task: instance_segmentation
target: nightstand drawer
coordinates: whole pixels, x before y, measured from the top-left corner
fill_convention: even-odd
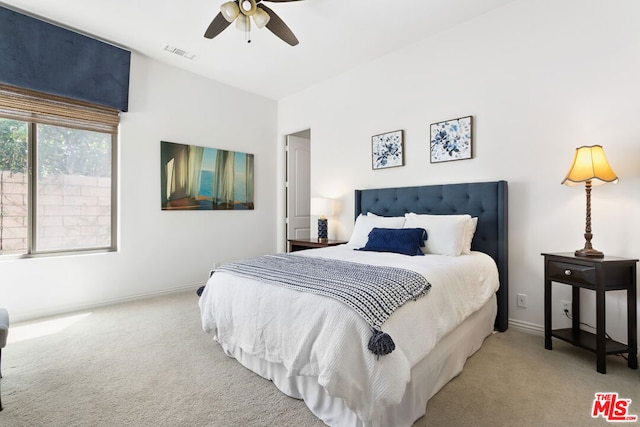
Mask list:
[[[563,282],[567,281],[595,286],[596,282],[596,270],[595,266],[587,266],[553,261],[549,261],[548,265],[549,271],[549,278]]]

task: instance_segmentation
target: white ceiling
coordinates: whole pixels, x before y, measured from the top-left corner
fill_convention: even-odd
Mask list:
[[[205,39],[203,34],[224,0],[2,0],[5,6],[113,43],[157,60],[266,97],[278,100],[312,85],[489,11],[514,0],[310,0],[281,3],[265,3],[284,20],[301,42],[293,48],[265,29],[251,29],[251,43],[246,43],[244,34],[231,25],[213,40]],[[190,60],[164,50],[167,45],[184,50],[196,56]]]

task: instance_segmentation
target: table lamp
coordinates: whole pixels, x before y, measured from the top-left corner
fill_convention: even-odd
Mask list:
[[[333,215],[333,204],[331,199],[323,198],[312,198],[310,205],[310,213],[313,215],[319,215],[320,217],[318,220],[318,242],[323,243],[328,243],[328,221],[325,215]]]
[[[611,168],[606,159],[602,146],[599,145],[578,147],[571,167],[562,183],[569,186],[574,186],[579,185],[584,181],[586,192],[586,211],[585,244],[584,248],[575,251],[575,256],[601,258],[605,255],[600,251],[596,250],[592,247],[591,240],[593,236],[591,231],[591,189],[593,185],[601,185],[609,182],[618,183],[618,178]]]

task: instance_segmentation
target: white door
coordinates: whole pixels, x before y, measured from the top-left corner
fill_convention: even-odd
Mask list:
[[[310,131],[300,133],[287,136],[287,177],[286,181],[287,207],[287,239],[302,239],[310,237]]]

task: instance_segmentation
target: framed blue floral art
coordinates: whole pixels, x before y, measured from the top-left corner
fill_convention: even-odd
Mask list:
[[[472,116],[466,116],[461,118],[430,124],[430,162],[435,163],[472,158]]]
[[[372,138],[372,167],[374,170],[379,169],[402,166],[404,165],[403,142],[403,129],[374,136]]]

